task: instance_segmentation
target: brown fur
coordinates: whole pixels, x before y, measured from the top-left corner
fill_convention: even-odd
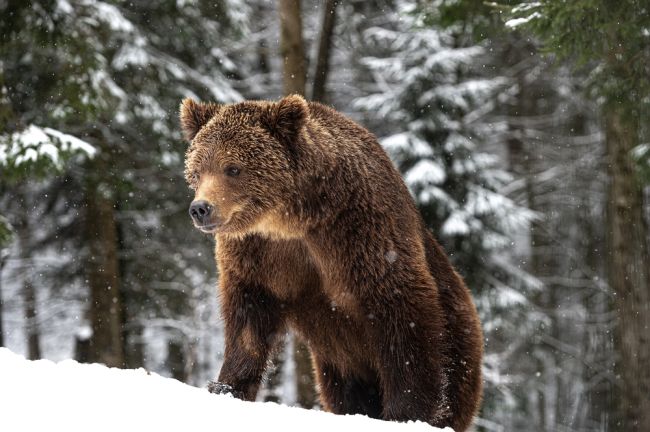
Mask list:
[[[212,392],[230,391],[243,399],[254,400],[271,349],[288,326],[309,343],[323,406],[333,413],[359,413],[388,420],[422,420],[436,426],[451,426],[458,432],[467,429],[480,404],[482,337],[477,314],[466,286],[424,224],[403,181],[376,139],[365,129],[331,109],[317,103],[308,103],[298,96],[289,96],[278,102],[244,102],[228,106],[206,105],[187,100],[181,105],[181,120],[185,136],[192,140],[186,159],[186,176],[198,199],[208,201],[214,209],[202,229],[216,235],[216,257],[219,269],[221,303],[226,327],[225,358],[218,382],[211,385]]]

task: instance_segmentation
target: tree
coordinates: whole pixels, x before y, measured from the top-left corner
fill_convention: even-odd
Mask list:
[[[569,3],[559,3],[550,1],[526,2],[514,8],[509,26],[527,26],[541,36],[547,49],[563,58],[577,58],[582,64],[589,63],[594,71],[591,77],[591,94],[600,100],[602,114],[609,181],[607,193],[608,282],[614,295],[618,317],[616,344],[620,357],[616,367],[621,378],[620,413],[611,425],[629,430],[650,430],[650,370],[646,367],[650,360],[650,340],[646,337],[650,322],[650,276],[648,246],[648,228],[643,209],[643,188],[638,174],[633,152],[641,146],[641,113],[645,110],[650,90],[647,77],[650,72],[650,54],[647,31],[650,24],[650,10],[645,2],[630,0],[623,4],[597,0],[582,0]]]
[[[280,52],[283,62],[283,73],[284,95],[297,93],[304,96],[306,85],[306,65],[302,33],[302,21],[300,13],[300,0],[280,0],[279,5],[281,43]]]
[[[28,15],[24,7],[12,3],[3,5],[16,20],[3,20],[0,24],[3,34],[0,44],[0,51],[7,62],[0,62],[0,166],[2,173],[0,180],[0,189],[21,184],[29,180],[38,180],[55,176],[68,168],[68,160],[76,156],[93,157],[97,151],[93,146],[75,137],[51,128],[44,128],[28,123],[37,119],[37,115],[24,118],[19,114],[22,107],[13,108],[5,76],[9,75],[9,85],[16,84],[12,80],[17,65],[11,61],[17,53],[14,49],[20,49],[24,41],[11,38],[25,36],[19,22]],[[36,290],[31,272],[32,262],[30,255],[32,247],[31,235],[34,227],[30,226],[30,217],[24,217],[31,213],[24,196],[18,192],[11,203],[22,217],[12,226],[4,216],[0,216],[0,251],[3,268],[7,255],[4,247],[11,242],[14,229],[17,233],[18,247],[21,258],[22,272],[22,290],[26,323],[28,359],[41,359],[41,349]],[[50,36],[40,28],[29,35],[39,38],[59,40],[60,35],[55,32]],[[69,83],[63,83],[63,91],[67,91]],[[0,322],[2,319],[2,306],[0,302]],[[75,163],[84,159],[77,157]]]
[[[76,251],[56,272],[47,273],[52,291],[58,286],[87,306],[87,320],[80,319],[79,327],[97,350],[91,359],[115,365],[142,366],[146,355],[143,350],[158,339],[181,339],[188,366],[200,360],[194,343],[215,327],[199,323],[207,314],[187,310],[208,291],[214,267],[207,244],[202,252],[198,234],[189,234],[186,213],[187,191],[182,175],[183,145],[176,124],[178,103],[185,95],[228,103],[242,98],[225,75],[234,73],[234,65],[219,47],[226,39],[239,37],[247,9],[242,2],[225,1],[181,3],[175,1],[129,4],[118,2],[5,2],[0,8],[11,20],[2,20],[3,95],[16,126],[10,125],[9,133],[34,123],[64,130],[92,143],[99,152],[95,158],[51,179],[42,186],[48,199],[33,203],[40,209],[48,207],[42,226],[52,227],[47,233],[39,232],[30,254],[36,256],[43,250]],[[205,369],[193,374],[195,380],[217,366],[215,357]],[[189,329],[182,321],[188,315],[198,322]],[[23,215],[12,211],[9,220],[19,220]],[[146,340],[145,328],[155,335]],[[198,287],[187,289],[187,279]],[[174,252],[160,255],[161,250]]]
[[[489,49],[478,65],[486,76],[502,75],[509,83],[509,89],[498,102],[498,109],[485,120],[505,125],[503,136],[514,181],[507,188],[510,197],[536,211],[540,217],[531,224],[530,232],[519,232],[513,261],[537,277],[544,285],[528,297],[535,310],[529,317],[538,320],[535,331],[516,355],[517,361],[507,366],[510,373],[523,370],[527,378],[510,386],[514,397],[510,404],[499,404],[497,410],[484,413],[491,420],[508,429],[528,428],[585,430],[604,429],[616,410],[612,389],[617,386],[611,360],[616,354],[612,344],[613,323],[610,303],[613,299],[604,282],[605,254],[604,237],[605,179],[601,126],[594,101],[586,97],[585,90],[592,74],[591,65],[570,68],[567,61],[558,62],[555,56],[543,56],[540,39],[528,29],[520,25],[514,31],[502,24],[509,8],[522,2],[508,2],[508,6],[476,0],[442,1],[441,7],[430,10],[431,20],[458,30],[464,39],[479,43]],[[542,321],[537,317],[540,312],[544,313]]]
[[[333,33],[336,23],[336,9],[340,0],[327,0],[323,6],[321,31],[319,41],[316,67],[314,75],[312,90],[312,100],[324,102],[326,93],[325,89],[330,68],[331,47],[333,39]]]
[[[4,268],[6,260],[7,254],[3,248],[0,248],[0,348],[5,346],[4,338],[3,317],[3,309],[2,286],[1,282],[2,280],[2,272]]]
[[[66,161],[74,156],[93,157],[96,151],[91,145],[71,136],[50,128],[40,128],[32,124],[24,130],[8,134],[9,117],[5,117],[5,121],[0,136],[0,166],[3,170],[3,175],[0,179],[0,190],[10,186],[24,184],[28,178],[35,179],[43,179],[57,175],[67,168]],[[26,322],[27,344],[28,349],[27,357],[31,359],[41,359],[41,347],[36,292],[31,271],[31,263],[30,252],[32,248],[30,236],[32,229],[28,216],[19,220],[12,226],[7,219],[0,215],[0,275],[9,254],[5,248],[15,235],[18,241],[18,249],[21,257],[22,273],[22,293],[24,305],[24,315]],[[26,206],[25,197],[17,193],[10,206],[17,208],[20,214],[30,214],[30,209]],[[3,346],[2,327],[2,312],[3,306],[0,292],[0,346]],[[9,111],[7,105],[5,113]],[[3,92],[7,91],[3,86]]]

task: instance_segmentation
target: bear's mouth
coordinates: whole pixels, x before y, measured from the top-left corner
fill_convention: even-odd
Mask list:
[[[199,225],[195,225],[195,227],[199,229],[202,232],[208,234],[212,234],[216,232],[219,227],[220,223],[212,223],[214,224]]]

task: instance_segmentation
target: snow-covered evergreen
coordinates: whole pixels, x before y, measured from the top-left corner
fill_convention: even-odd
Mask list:
[[[472,266],[476,256],[492,255],[510,244],[512,233],[528,225],[534,215],[501,193],[501,189],[512,180],[512,176],[501,168],[497,156],[481,150],[498,132],[498,126],[484,122],[484,115],[493,108],[496,94],[504,88],[504,80],[498,78],[484,79],[469,76],[468,69],[483,50],[479,46],[455,48],[452,32],[424,26],[415,10],[415,3],[403,2],[398,18],[390,19],[391,27],[374,27],[366,31],[366,38],[373,43],[378,55],[363,60],[375,79],[377,92],[356,100],[356,106],[363,109],[376,121],[389,122],[394,133],[380,139],[397,164],[421,209],[429,226],[449,249],[453,250],[455,262],[472,274],[478,270]],[[485,261],[482,267],[491,268],[495,263]]]

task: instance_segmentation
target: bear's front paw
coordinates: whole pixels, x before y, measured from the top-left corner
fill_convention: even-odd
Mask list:
[[[215,394],[230,394],[236,398],[242,399],[243,395],[241,392],[237,391],[231,386],[227,384],[216,381],[209,381],[207,386],[208,392]]]

